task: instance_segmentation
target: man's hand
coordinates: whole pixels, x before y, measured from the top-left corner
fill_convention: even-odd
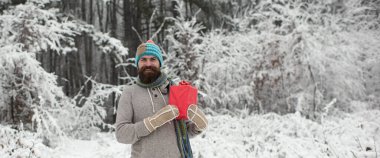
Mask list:
[[[161,109],[152,116],[144,119],[144,123],[149,132],[153,132],[155,130],[159,127],[170,121],[174,119],[179,115],[179,111],[177,107],[172,105],[167,105]]]
[[[204,113],[198,108],[198,106],[192,104],[188,107],[187,114],[187,115],[190,121],[194,122],[194,123],[196,126],[196,130],[201,131],[205,130],[208,124],[207,118],[206,118]]]

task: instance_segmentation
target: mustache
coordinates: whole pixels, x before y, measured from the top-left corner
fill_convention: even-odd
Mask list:
[[[156,67],[152,66],[145,66],[140,68],[142,69],[140,71],[144,72],[145,70],[149,69],[154,71],[158,71],[160,70]]]

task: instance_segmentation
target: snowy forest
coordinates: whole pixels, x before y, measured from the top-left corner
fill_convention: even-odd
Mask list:
[[[139,44],[151,38],[162,49],[164,58],[163,71],[174,78],[188,81],[198,88],[198,104],[203,110],[209,120],[209,126],[205,132],[191,140],[194,157],[199,158],[296,158],[380,158],[380,0],[90,0],[0,0],[0,158],[37,158],[62,157],[74,158],[121,158],[130,156],[130,145],[119,144],[114,137],[117,105],[124,86],[133,84],[136,79],[135,51]]]

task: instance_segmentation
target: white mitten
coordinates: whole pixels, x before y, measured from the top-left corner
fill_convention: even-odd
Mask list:
[[[148,117],[144,119],[144,123],[149,132],[153,132],[155,130],[159,127],[170,121],[174,119],[179,115],[179,111],[178,108],[172,105],[167,105],[161,109],[152,116]]]
[[[207,117],[206,119],[205,114],[195,105],[193,104],[189,106],[187,111],[187,115],[190,121],[194,122],[194,123],[196,126],[196,130],[201,131],[205,130],[208,124]]]

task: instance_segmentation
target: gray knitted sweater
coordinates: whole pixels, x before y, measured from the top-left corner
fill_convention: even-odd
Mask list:
[[[177,158],[181,157],[177,144],[177,140],[173,121],[168,123],[167,123],[150,133],[143,123],[143,119],[152,115],[164,106],[168,104],[168,94],[166,86],[169,84],[168,80],[165,84],[158,88],[144,88],[137,85],[126,86],[123,91],[119,101],[116,120],[116,137],[118,142],[126,144],[132,144],[131,158]],[[201,133],[195,129],[195,125],[189,122],[188,128],[189,138]]]

